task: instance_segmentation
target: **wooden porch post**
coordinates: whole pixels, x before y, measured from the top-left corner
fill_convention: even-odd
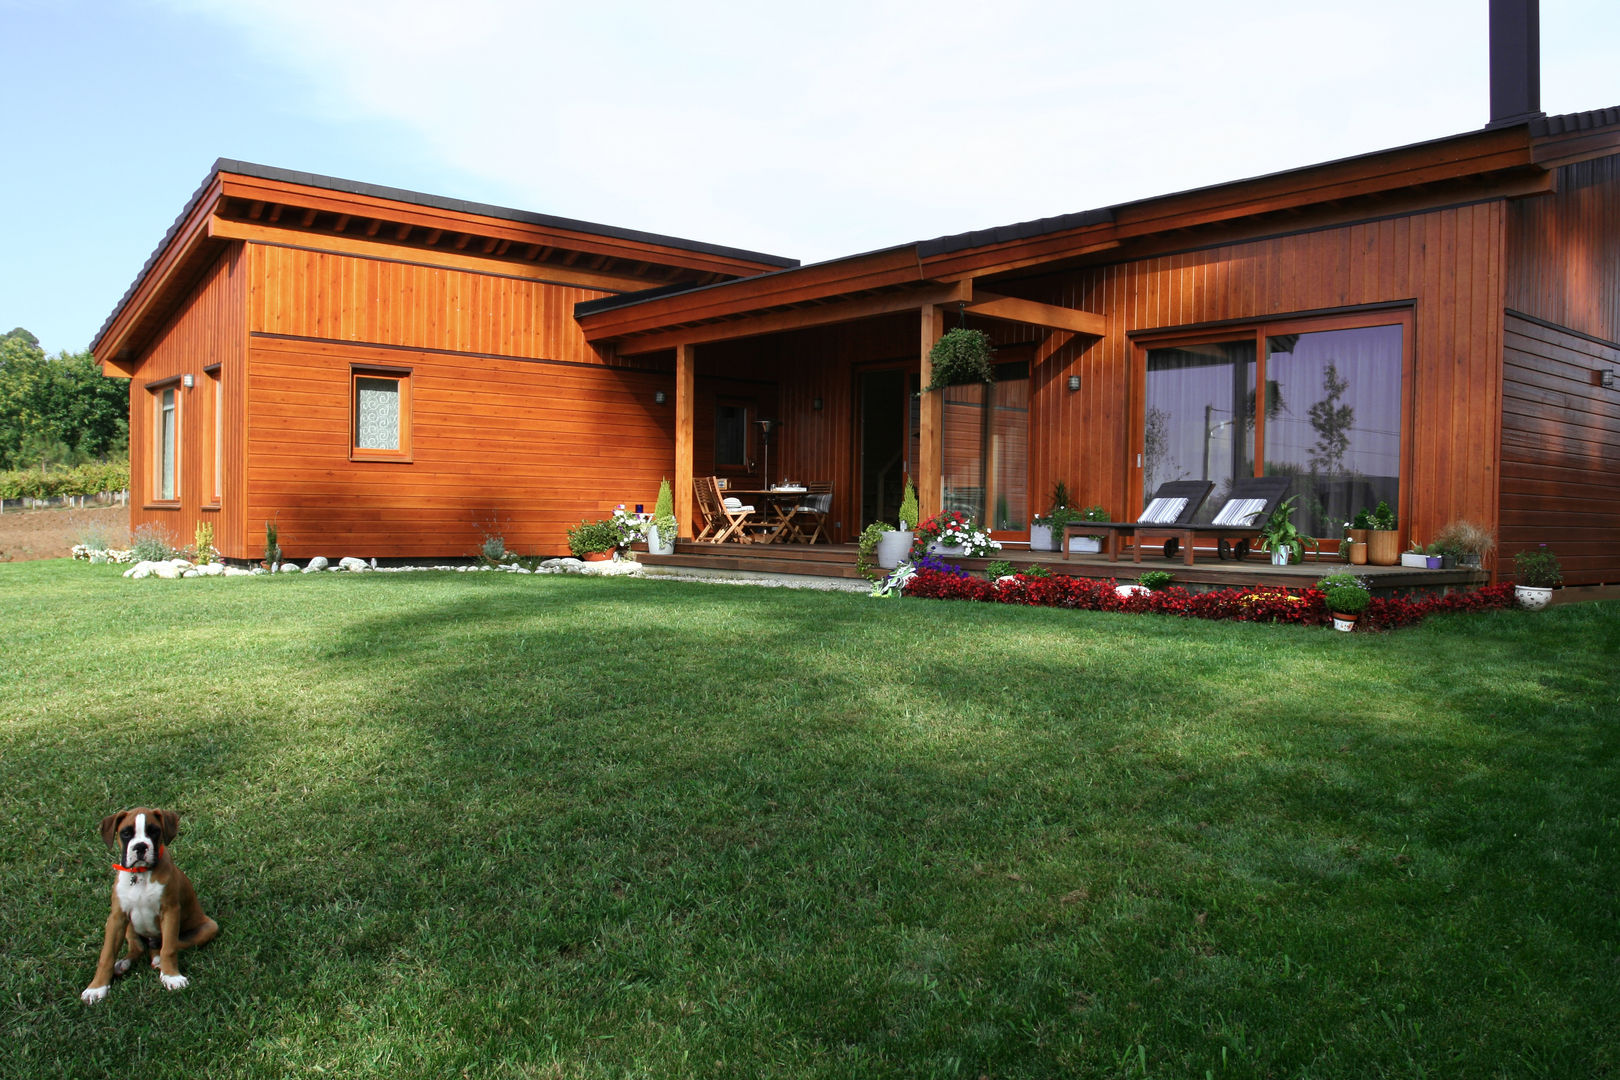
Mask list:
[[[925,519],[940,512],[943,504],[942,469],[942,442],[943,398],[941,393],[924,391],[920,403],[919,444],[918,461],[914,463],[915,474],[912,478],[917,490],[920,514]],[[920,369],[920,386],[926,388],[932,380],[931,350],[943,334],[944,314],[937,305],[930,304],[921,308]]]
[[[675,458],[674,499],[679,535],[689,538],[695,534],[693,519],[694,489],[695,345],[681,344],[675,347],[675,427],[674,442]]]

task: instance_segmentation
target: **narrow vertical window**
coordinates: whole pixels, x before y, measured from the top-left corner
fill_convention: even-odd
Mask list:
[[[213,447],[212,460],[211,503],[218,505],[222,497],[224,415],[221,368],[215,367],[205,372],[211,394],[212,422],[211,426]]]
[[[410,380],[408,371],[355,369],[352,374],[351,457],[356,460],[409,461],[411,453],[410,418]]]
[[[154,440],[155,487],[157,498],[162,501],[172,501],[176,499],[177,403],[176,387],[170,385],[157,392]]]

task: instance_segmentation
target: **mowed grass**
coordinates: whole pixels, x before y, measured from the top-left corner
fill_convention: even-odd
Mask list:
[[[56,562],[0,568],[0,782],[11,819],[0,851],[5,1076],[367,1077],[1588,1077],[1620,1074],[1620,762],[1620,604],[1448,617],[1390,635],[657,582],[444,574],[125,582],[113,568]],[[119,981],[99,1007],[82,1006],[106,915],[110,857],[95,832],[102,815],[138,803],[182,812],[174,854],[223,930],[215,943],[181,957],[191,988],[170,994],[147,969]]]

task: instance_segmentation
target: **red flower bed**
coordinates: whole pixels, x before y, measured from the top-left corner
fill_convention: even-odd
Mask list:
[[[1232,588],[1193,593],[1179,586],[1121,597],[1116,591],[1116,581],[1063,576],[1029,577],[1022,575],[997,583],[924,568],[904,585],[907,596],[1091,610],[1165,614],[1193,618],[1323,625],[1331,620],[1321,592],[1313,587],[1301,590]],[[1361,620],[1367,629],[1391,629],[1416,623],[1428,615],[1448,611],[1483,610],[1508,606],[1514,601],[1511,583],[1462,592],[1418,598],[1374,597]]]

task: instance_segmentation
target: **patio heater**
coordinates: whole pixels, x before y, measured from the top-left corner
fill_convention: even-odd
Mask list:
[[[764,487],[769,488],[771,484],[770,479],[769,456],[770,439],[772,432],[778,421],[770,419],[759,419],[755,421],[762,428],[762,439],[764,466]]]

